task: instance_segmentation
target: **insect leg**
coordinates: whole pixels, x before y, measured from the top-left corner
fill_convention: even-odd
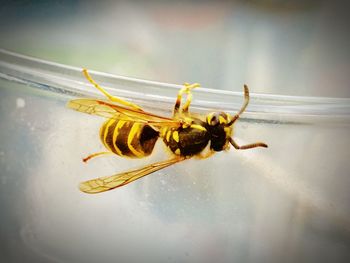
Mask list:
[[[245,110],[249,103],[249,90],[247,85],[244,85],[244,102],[240,110],[237,114],[235,114],[231,120],[227,125],[227,126],[231,126],[240,116]]]
[[[178,92],[176,103],[175,103],[173,116],[175,116],[179,114],[180,113],[187,113],[188,111],[188,109],[192,100],[192,95],[191,90],[195,88],[200,87],[200,84],[198,83],[188,84],[190,83],[184,83],[184,87]],[[187,95],[187,98],[185,103],[181,110],[180,107],[183,94],[184,93],[188,94]]]
[[[191,84],[185,83],[185,86],[187,86],[186,92],[187,96],[186,101],[183,107],[182,106],[182,111],[183,113],[187,113],[190,105],[192,101],[192,94],[191,90],[195,88],[200,87],[200,85],[199,83],[195,83]]]
[[[269,146],[264,143],[260,142],[258,142],[254,143],[240,146],[232,139],[234,138],[230,138],[229,140],[232,145],[235,149],[243,150],[245,149],[249,149],[257,147],[263,147],[267,148]]]
[[[112,154],[112,152],[98,152],[93,154],[92,154],[84,158],[83,157],[83,162],[86,162],[95,157],[102,155],[108,154]]]
[[[102,93],[110,100],[118,103],[138,110],[143,111],[141,107],[135,104],[121,99],[110,94],[104,89],[94,81],[88,72],[87,69],[84,68],[82,71],[87,80],[97,89]]]
[[[216,152],[213,150],[208,150],[208,151],[204,153],[202,152],[195,156],[198,158],[201,159],[205,159],[210,157]]]

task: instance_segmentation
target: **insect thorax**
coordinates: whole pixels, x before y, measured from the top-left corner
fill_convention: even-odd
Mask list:
[[[207,145],[210,139],[210,136],[206,127],[206,123],[198,119],[194,119],[190,125],[184,125],[178,128],[164,128],[161,132],[161,136],[164,142],[174,154],[184,156],[192,156],[197,154],[201,152]]]

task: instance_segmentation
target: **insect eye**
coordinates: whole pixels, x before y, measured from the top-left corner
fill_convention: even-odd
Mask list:
[[[226,124],[228,121],[228,115],[225,113],[220,113],[219,117],[218,117],[220,125],[221,124]]]
[[[207,123],[212,126],[215,126],[219,124],[219,116],[216,114],[210,114],[207,118]]]

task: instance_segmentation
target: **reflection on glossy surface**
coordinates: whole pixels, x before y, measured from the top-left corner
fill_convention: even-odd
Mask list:
[[[163,144],[157,143],[154,155],[144,160],[129,160],[112,156],[99,158],[85,165],[80,159],[85,155],[103,148],[98,138],[98,131],[103,119],[78,113],[64,108],[68,97],[59,97],[21,85],[1,81],[0,92],[0,148],[1,182],[0,186],[1,256],[14,262],[28,261],[37,262],[146,262],[332,262],[348,262],[350,258],[350,211],[348,206],[350,181],[348,156],[350,147],[348,122],[303,124],[259,123],[240,119],[235,128],[235,137],[239,143],[249,142],[258,137],[267,142],[271,148],[219,153],[206,160],[190,160],[153,174],[117,190],[97,195],[88,195],[80,192],[77,186],[80,181],[121,171],[158,160],[165,154]]]

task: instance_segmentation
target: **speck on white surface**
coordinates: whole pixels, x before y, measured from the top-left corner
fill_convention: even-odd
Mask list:
[[[19,98],[16,99],[16,102],[17,108],[24,108],[25,106],[25,100],[24,99],[19,97]]]

